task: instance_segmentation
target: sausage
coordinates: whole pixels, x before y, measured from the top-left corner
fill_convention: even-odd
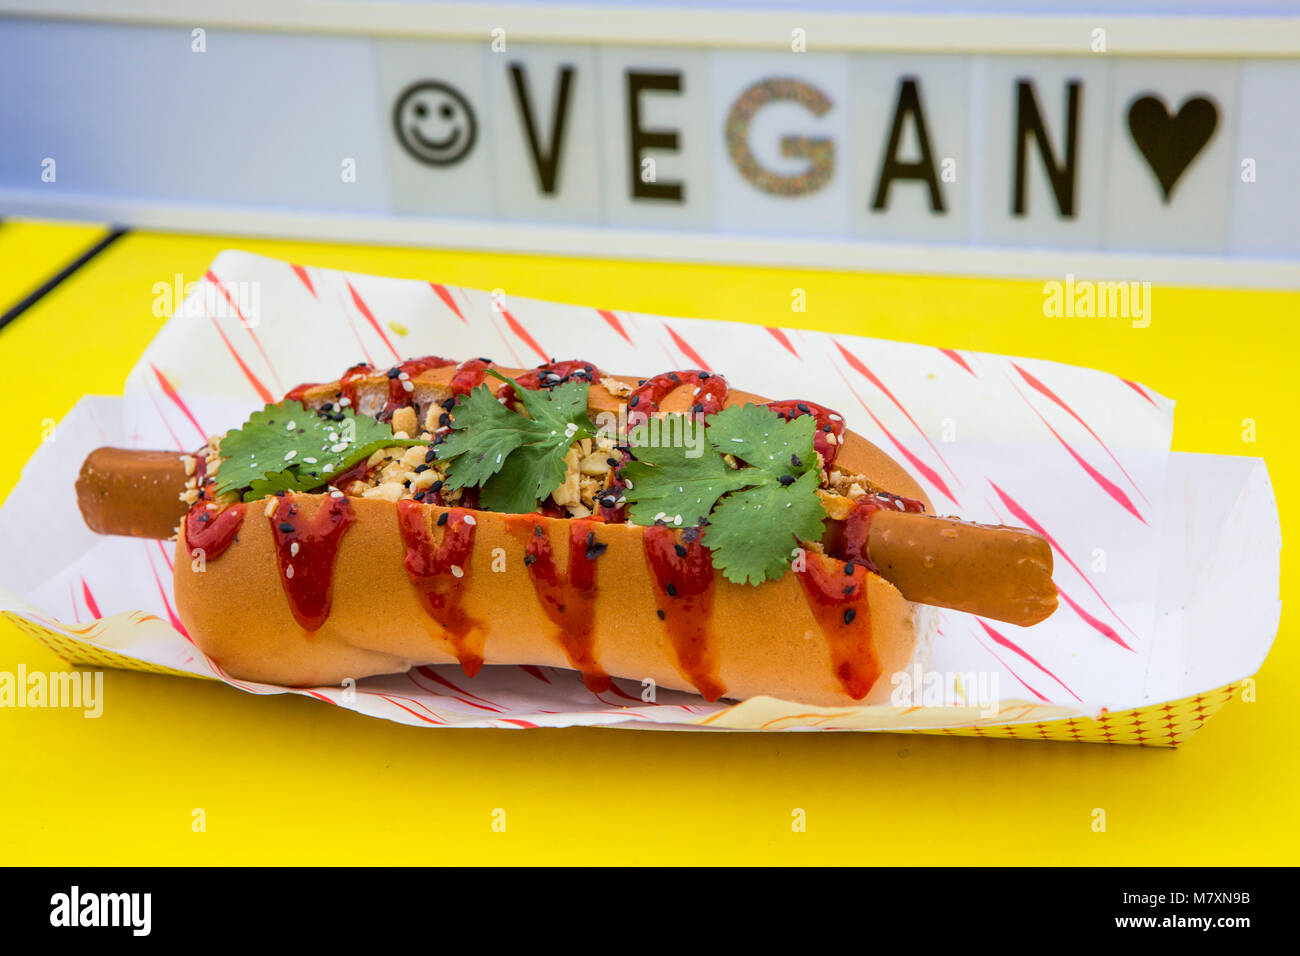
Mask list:
[[[1057,591],[1052,580],[1053,560],[1050,545],[1043,537],[1021,528],[978,524],[954,519],[882,509],[873,516],[868,532],[867,553],[882,577],[894,584],[909,601],[960,610],[1023,626],[1035,624],[1050,616],[1057,608]]]
[[[180,499],[187,481],[187,470],[183,455],[177,452],[155,451],[102,447],[90,453],[84,462],[76,482],[78,503],[87,526],[96,533],[167,539],[173,535],[189,506]]]
[[[867,553],[881,577],[891,582],[911,602],[955,609],[1023,626],[1033,625],[1051,615],[1057,606],[1057,592],[1052,581],[1053,561],[1050,546],[1042,537],[1020,528],[987,525],[901,511],[881,510],[873,516],[868,530]],[[187,477],[182,457],[174,452],[100,448],[87,458],[77,483],[77,496],[88,526],[99,533],[170,538],[188,508],[180,499]],[[843,538],[843,523],[833,522],[827,541]]]

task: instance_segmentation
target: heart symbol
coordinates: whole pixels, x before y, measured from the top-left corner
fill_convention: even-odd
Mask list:
[[[1193,96],[1183,102],[1176,115],[1171,116],[1163,100],[1154,95],[1146,94],[1133,101],[1128,110],[1128,126],[1134,141],[1156,176],[1163,191],[1165,204],[1169,203],[1175,183],[1213,136],[1218,122],[1218,109],[1213,100],[1203,96]]]

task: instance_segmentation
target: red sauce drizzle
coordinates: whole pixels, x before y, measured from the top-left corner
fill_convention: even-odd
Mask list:
[[[609,690],[612,681],[595,660],[594,609],[596,594],[596,562],[604,547],[594,538],[594,532],[602,523],[584,519],[575,519],[567,522],[569,533],[569,557],[567,575],[560,575],[543,522],[531,515],[506,517],[507,526],[525,546],[525,559],[535,591],[546,613],[559,630],[557,638],[573,668],[580,672],[584,685],[595,694]]]
[[[339,382],[339,391],[342,398],[346,398],[350,406],[355,410],[357,406],[357,382],[371,374],[375,371],[374,367],[367,363],[358,363],[345,371]]]
[[[292,615],[307,632],[316,632],[329,616],[332,599],[333,572],[340,542],[345,532],[357,519],[348,497],[328,495],[309,520],[300,513],[298,499],[291,495],[279,496],[277,505],[269,519],[274,540],[280,577]],[[294,543],[299,545],[297,555],[292,554]]]
[[[491,365],[490,359],[474,358],[461,363],[449,383],[450,390],[454,396],[466,395],[485,381],[486,371]]]
[[[188,511],[185,521],[185,538],[188,552],[197,548],[203,551],[205,560],[215,560],[224,553],[235,539],[242,524],[246,507],[244,503],[235,503],[218,512],[209,511],[205,502],[199,501]]]
[[[468,580],[476,527],[468,509],[454,508],[446,512],[441,541],[435,546],[430,523],[431,511],[411,499],[397,502],[398,525],[406,549],[403,565],[424,609],[442,628],[465,674],[473,678],[483,666],[484,630],[479,622],[469,617],[460,606]]]
[[[595,383],[604,375],[594,363],[575,359],[546,363],[518,376],[516,380],[521,387],[528,390],[549,389],[569,381],[577,381]],[[519,401],[512,385],[506,384],[499,394],[506,397],[508,404],[514,405]]]
[[[456,364],[455,361],[436,356],[427,356],[408,360],[391,368],[388,372],[388,401],[381,413],[381,421],[391,418],[392,413],[399,408],[406,407],[412,404],[413,391],[406,388],[405,382],[421,373],[430,369],[445,367]],[[408,376],[406,381],[401,378],[402,373]]]
[[[880,666],[872,635],[870,609],[866,595],[867,569],[860,561],[846,564],[828,556],[809,551],[806,555],[806,570],[796,575],[802,585],[808,605],[828,643],[834,672],[845,693],[855,700],[861,700],[868,694],[880,675]]]
[[[660,616],[665,622],[674,647],[678,671],[709,701],[717,700],[727,690],[716,675],[716,661],[711,646],[711,622],[714,588],[714,571],[709,550],[699,540],[698,528],[681,532],[661,526],[645,528],[643,539],[645,552],[656,585],[654,591]]]
[[[696,385],[700,389],[689,411],[706,415],[715,414],[724,407],[729,391],[729,387],[724,376],[700,370],[679,370],[660,374],[647,380],[632,392],[628,400],[629,422],[634,414],[649,415],[659,411],[659,405],[667,395],[683,385]]]
[[[571,380],[593,383],[603,377],[599,368],[590,362],[575,359],[544,364],[519,376],[516,380],[524,389],[534,390],[544,387],[549,388]]]
[[[844,539],[844,551],[846,559],[862,564],[874,573],[879,573],[879,569],[870,558],[868,546],[871,521],[876,513],[883,510],[889,510],[924,513],[926,508],[920,500],[881,493],[859,500],[845,520]]]
[[[844,418],[837,412],[815,403],[798,400],[770,402],[765,405],[787,421],[803,415],[812,415],[817,423],[814,438],[815,450],[821,455],[825,467],[829,467],[838,455],[846,429]],[[832,434],[835,438],[833,445],[829,439]]]
[[[292,401],[303,402],[307,391],[319,387],[320,383],[304,383],[297,386],[286,393],[282,401]]]

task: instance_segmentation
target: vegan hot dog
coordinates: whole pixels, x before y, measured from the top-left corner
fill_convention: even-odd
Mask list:
[[[472,677],[486,663],[571,667],[598,694],[616,677],[698,692],[709,699],[772,695],[819,705],[888,701],[891,675],[925,654],[933,622],[930,605],[956,608],[1023,625],[1038,623],[1056,608],[1050,546],[1031,531],[937,517],[923,489],[890,456],[847,429],[840,414],[805,401],[773,402],[731,389],[723,377],[693,369],[642,379],[608,375],[589,361],[555,362],[527,371],[498,368],[484,358],[458,362],[427,356],[386,370],[356,365],[336,381],[301,386],[192,455],[101,449],[88,456],[76,488],[89,527],[100,532],[176,538],[175,593],[178,614],[195,642],[235,677],[294,685],[321,684],[455,661]]]

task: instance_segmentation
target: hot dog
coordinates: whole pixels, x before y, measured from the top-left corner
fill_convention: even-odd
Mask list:
[[[191,456],[100,449],[88,458],[76,486],[85,519],[98,532],[177,537],[176,610],[194,641],[236,678],[308,686],[401,671],[420,664],[458,662],[471,677],[486,663],[570,667],[597,694],[616,676],[699,693],[710,700],[767,694],[819,705],[888,701],[892,675],[925,654],[935,621],[929,605],[952,607],[1028,626],[1055,610],[1051,547],[1033,532],[937,517],[925,492],[895,460],[846,428],[842,416],[809,402],[773,402],[731,389],[721,376],[689,369],[643,379],[607,375],[588,361],[555,362],[525,371],[426,356],[386,370],[356,365],[334,382],[305,385]],[[684,450],[654,437],[691,435],[696,442]]]

